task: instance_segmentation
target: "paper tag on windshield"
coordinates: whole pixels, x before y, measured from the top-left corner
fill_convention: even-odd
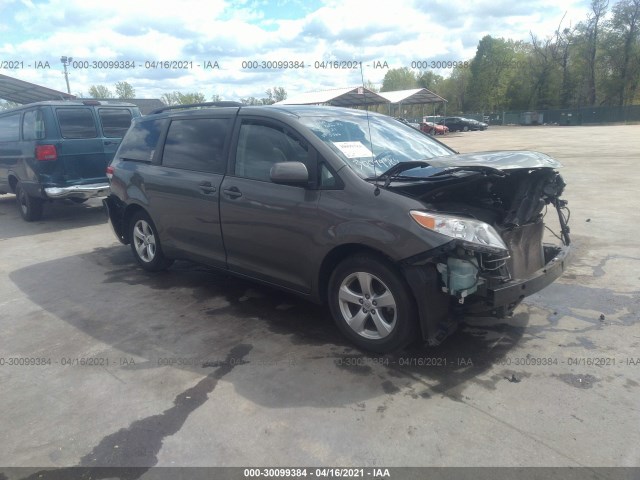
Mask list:
[[[373,157],[372,153],[363,143],[356,141],[351,142],[333,142],[334,145],[348,158]]]

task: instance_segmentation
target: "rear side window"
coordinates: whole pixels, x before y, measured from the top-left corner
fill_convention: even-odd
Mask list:
[[[20,117],[20,113],[16,113],[18,114],[8,115],[0,118],[0,141],[15,141],[19,140]]]
[[[117,157],[127,160],[149,162],[153,161],[156,148],[166,120],[154,120],[150,121],[140,121],[134,124],[130,131],[125,135],[117,153]]]
[[[180,119],[172,121],[168,131],[163,153],[162,165],[168,167],[215,173],[224,173],[226,163],[223,155],[225,142],[228,135],[230,121],[226,119],[208,119]]]
[[[88,108],[61,108],[56,110],[61,132],[62,138],[93,138],[97,137],[97,129],[92,111]]]
[[[33,110],[25,112],[23,119],[23,124],[22,128],[24,140],[37,140],[45,138],[45,125],[43,116],[41,110]]]
[[[128,109],[118,108],[99,108],[98,112],[102,126],[102,129],[105,137],[113,137],[122,138],[125,134],[130,126],[132,117],[131,113]]]

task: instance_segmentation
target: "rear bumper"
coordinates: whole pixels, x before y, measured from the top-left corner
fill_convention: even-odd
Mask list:
[[[44,190],[45,195],[49,198],[55,199],[70,198],[81,198],[86,199],[96,197],[107,196],[110,192],[109,184],[105,182],[106,183],[100,183],[84,185],[75,185],[64,187],[45,187]]]

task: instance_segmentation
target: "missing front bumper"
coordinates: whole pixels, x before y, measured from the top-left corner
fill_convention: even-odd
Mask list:
[[[491,308],[500,307],[512,304],[516,304],[526,297],[541,290],[552,283],[561,276],[568,264],[571,248],[568,246],[548,246],[544,245],[544,258],[551,258],[542,268],[534,272],[524,279],[514,279],[498,285],[487,284],[478,289],[477,295],[483,298],[485,305]]]

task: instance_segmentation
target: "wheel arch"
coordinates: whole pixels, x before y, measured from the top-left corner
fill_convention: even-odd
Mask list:
[[[16,186],[19,181],[19,180],[15,174],[10,174],[8,177],[8,183],[11,189],[11,193],[16,193]]]
[[[131,241],[129,229],[129,225],[133,216],[138,212],[142,212],[151,218],[148,211],[141,205],[136,203],[128,204],[123,213],[122,219],[123,223],[123,239],[125,244],[129,244]]]
[[[393,259],[379,250],[363,244],[353,243],[349,243],[334,247],[324,258],[321,264],[318,275],[318,300],[324,304],[328,304],[328,288],[329,280],[333,271],[338,264],[346,258],[358,254],[368,254],[379,257],[396,266],[398,265]]]

